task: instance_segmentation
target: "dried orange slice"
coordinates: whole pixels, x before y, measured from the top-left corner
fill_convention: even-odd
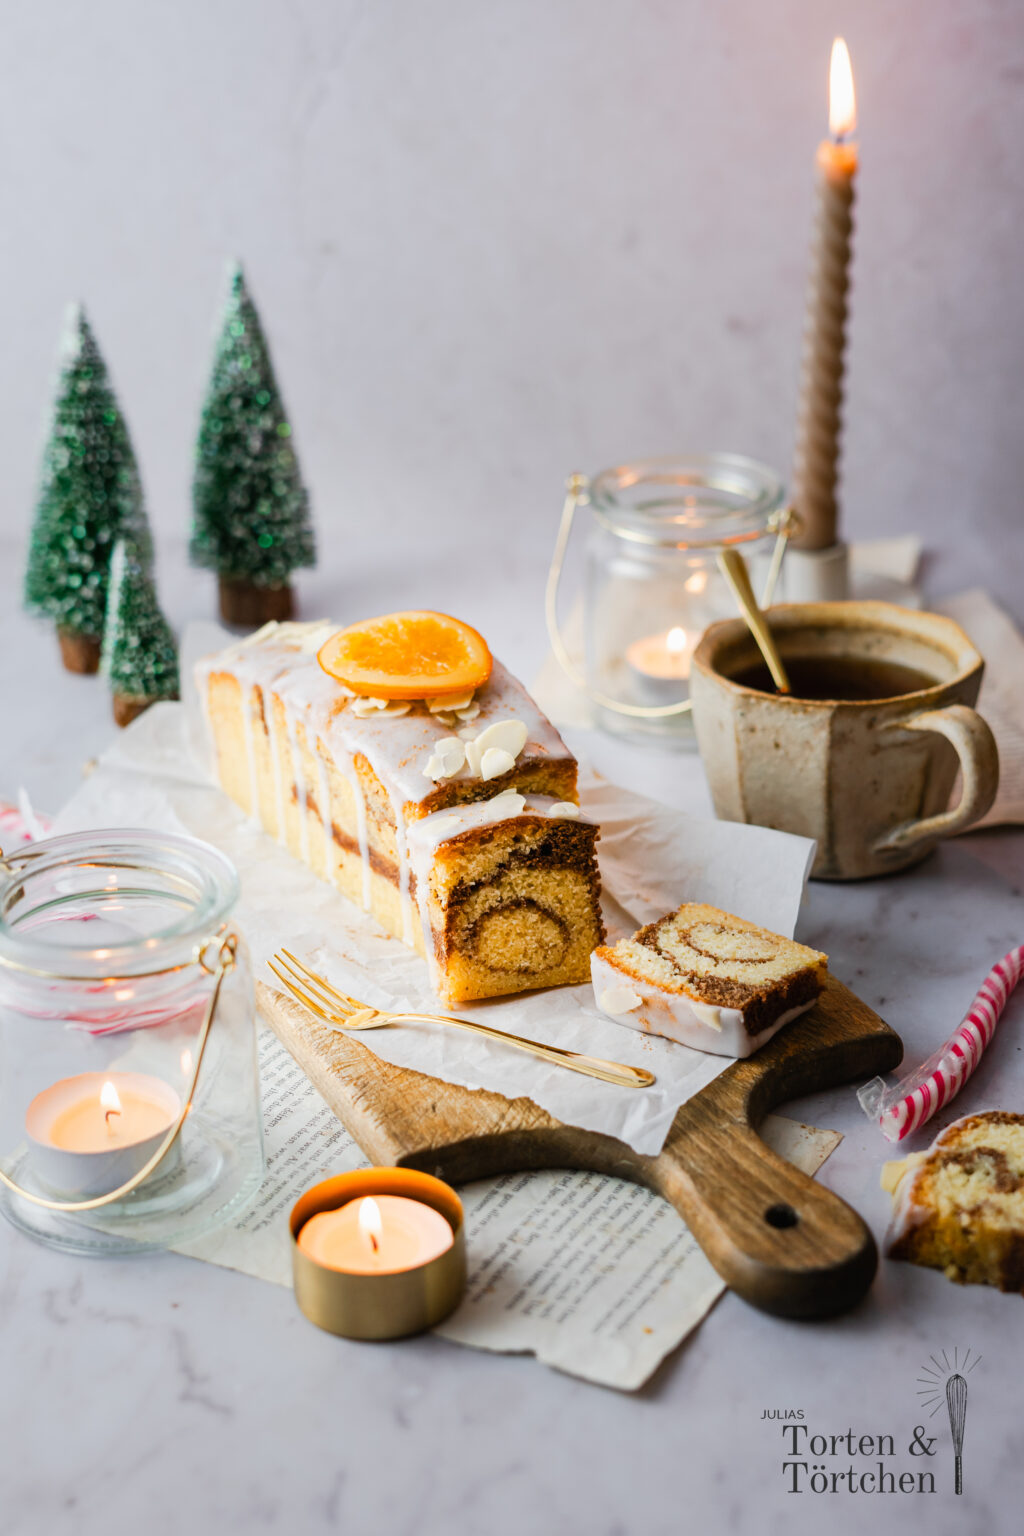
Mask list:
[[[428,611],[409,611],[374,618],[349,627],[332,636],[319,651],[318,660],[323,670],[359,695],[390,699],[418,699],[470,692],[488,680],[493,663],[488,647],[477,631],[449,615]]]

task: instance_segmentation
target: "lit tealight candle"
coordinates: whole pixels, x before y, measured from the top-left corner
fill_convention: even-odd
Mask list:
[[[644,702],[655,704],[673,703],[686,697],[692,657],[701,636],[677,626],[665,632],[636,639],[626,648],[626,659],[633,675],[636,689]]]
[[[404,1197],[384,1194],[351,1201],[337,1210],[322,1212],[311,1217],[299,1232],[298,1245],[311,1259],[327,1267],[354,1274],[394,1274],[426,1263],[450,1249],[455,1238],[451,1227],[439,1211],[418,1201]]]
[[[26,1115],[26,1129],[32,1148],[32,1165],[41,1179],[59,1193],[91,1196],[108,1193],[129,1179],[146,1164],[180,1114],[182,1101],[172,1087],[158,1078],[145,1074],[118,1072],[102,1073],[90,1072],[60,1080],[33,1098]]]
[[[352,1338],[373,1339],[397,1338],[434,1326],[459,1303],[465,1283],[465,1253],[461,1201],[447,1185],[432,1176],[406,1169],[380,1168],[341,1175],[307,1191],[291,1212],[295,1296],[303,1312],[321,1328]]]

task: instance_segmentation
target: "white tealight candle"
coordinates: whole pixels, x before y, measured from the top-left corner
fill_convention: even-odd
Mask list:
[[[109,1071],[84,1073],[57,1082],[33,1098],[26,1115],[26,1130],[31,1146],[32,1165],[41,1180],[59,1194],[90,1197],[108,1193],[135,1175],[150,1159],[182,1111],[181,1099],[172,1087],[159,1078],[145,1074]]]
[[[637,692],[644,702],[654,705],[673,703],[687,698],[691,661],[700,636],[677,626],[665,632],[637,639],[627,647],[626,657]]]
[[[303,1226],[297,1238],[299,1248],[318,1264],[353,1274],[394,1274],[426,1264],[448,1250],[454,1242],[454,1231],[440,1212],[418,1200],[386,1194],[351,1201],[337,1209],[314,1214]]]

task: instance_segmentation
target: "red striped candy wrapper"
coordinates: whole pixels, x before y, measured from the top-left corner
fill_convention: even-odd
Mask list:
[[[899,1142],[926,1123],[936,1111],[952,1100],[975,1070],[995,1031],[996,1025],[1012,992],[1024,974],[1024,949],[1024,945],[1015,948],[995,964],[984,980],[967,1014],[950,1040],[916,1071],[889,1087],[878,1077],[859,1090],[858,1099],[868,1118],[877,1118],[884,1135],[890,1142]]]
[[[8,852],[15,846],[46,838],[51,824],[50,818],[34,811],[24,790],[21,790],[17,805],[0,799],[0,849],[6,846]]]

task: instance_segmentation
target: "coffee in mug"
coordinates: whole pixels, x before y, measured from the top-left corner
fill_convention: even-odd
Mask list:
[[[737,618],[711,625],[692,658],[691,685],[695,730],[718,816],[814,837],[818,844],[811,876],[826,879],[848,879],[894,872],[923,859],[939,840],[975,823],[992,806],[998,782],[998,755],[990,729],[975,711],[984,661],[959,626],[942,616],[877,602],[779,605],[766,615],[792,684],[789,696],[777,693],[746,624]],[[963,791],[955,809],[947,807],[959,765]]]

